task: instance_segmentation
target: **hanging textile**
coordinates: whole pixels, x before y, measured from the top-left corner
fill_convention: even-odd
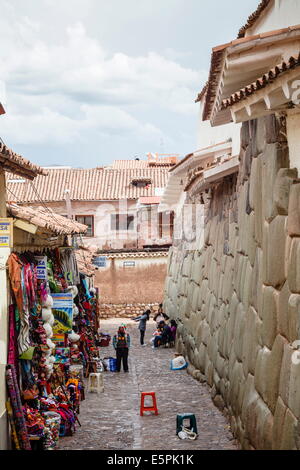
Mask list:
[[[15,369],[13,365],[9,365],[6,370],[7,384],[9,394],[12,406],[14,418],[16,424],[16,428],[19,440],[20,446],[23,450],[31,450],[31,447],[29,439],[25,420],[23,412],[19,389],[17,382],[17,379]]]
[[[17,372],[18,368],[18,347],[16,330],[16,326],[15,311],[14,305],[10,305],[9,308],[9,337],[8,354],[8,358],[7,363],[15,366],[15,369]]]
[[[22,263],[16,254],[12,253],[8,259],[8,265],[10,281],[12,290],[14,294],[19,313],[22,318],[23,310],[23,304],[22,281]]]

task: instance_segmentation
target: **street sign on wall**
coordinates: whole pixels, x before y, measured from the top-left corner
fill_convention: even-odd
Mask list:
[[[107,267],[107,257],[105,256],[100,256],[93,259],[93,264],[98,267],[104,268]]]
[[[125,261],[124,263],[123,261],[123,266],[126,267],[135,267],[136,264],[135,261]]]
[[[47,256],[36,256],[35,258],[37,261],[38,262],[37,267],[37,279],[42,280],[47,280]]]
[[[6,247],[12,247],[13,245],[13,219],[11,218],[0,218],[0,248]]]

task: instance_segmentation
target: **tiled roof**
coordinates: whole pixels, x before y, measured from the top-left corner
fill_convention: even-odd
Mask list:
[[[120,170],[129,169],[143,169],[157,167],[170,167],[174,166],[177,162],[178,158],[174,157],[166,158],[168,157],[162,157],[164,158],[159,158],[151,160],[152,159],[144,160],[115,160],[110,168],[115,169],[122,169]]]
[[[300,54],[296,57],[291,57],[288,62],[283,62],[275,67],[251,84],[241,89],[237,92],[231,95],[231,97],[227,99],[222,101],[222,109],[225,109],[241,101],[249,96],[253,94],[257,91],[264,88],[269,84],[274,82],[277,78],[277,77],[290,70],[300,66]]]
[[[189,160],[198,152],[202,152],[207,151],[209,154],[209,151],[213,149],[217,149],[218,147],[228,143],[229,142],[228,140],[226,141],[219,142],[216,144],[212,144],[206,147],[200,149],[190,154],[189,154],[183,159],[173,168],[170,171],[170,173],[172,173],[182,166],[185,163]]]
[[[77,261],[79,271],[84,274],[88,276],[92,276],[94,275],[96,271],[96,267],[92,264],[92,261],[96,254],[96,250],[94,250],[90,248],[84,247],[80,247],[79,249],[75,250],[76,261]]]
[[[257,40],[263,40],[267,38],[273,38],[273,37],[291,33],[300,29],[300,24],[293,26],[281,29],[258,34],[252,36],[242,37],[225,44],[217,46],[212,49],[211,63],[209,75],[208,84],[206,92],[206,97],[203,112],[203,120],[206,120],[210,118],[211,113],[215,100],[216,92],[218,87],[219,81],[219,75],[221,72],[223,67],[223,63],[225,56],[226,49],[232,46],[254,42],[254,46]]]
[[[135,169],[148,168],[148,161],[146,160],[115,160],[110,168],[114,169],[118,169],[122,170],[127,169]]]
[[[0,103],[0,115],[5,114],[5,110],[1,102]]]
[[[270,4],[272,0],[262,0],[259,4],[257,8],[248,18],[246,24],[242,27],[240,29],[238,34],[238,38],[242,38],[245,37],[245,34],[248,29],[253,26],[260,16],[264,11]]]
[[[8,176],[7,181],[7,187],[12,201],[22,203],[30,203],[42,201],[46,202],[65,201],[65,189],[70,189],[70,199],[74,201],[105,201],[124,199],[130,199],[134,200],[144,196],[155,196],[155,188],[162,188],[166,186],[168,178],[168,172],[169,168],[152,168],[123,170],[101,169],[93,168],[95,169],[58,169],[48,170],[48,175],[45,177],[38,176],[34,182],[17,182],[17,178],[10,181]],[[132,180],[143,180],[145,179],[151,180],[152,184],[147,187],[139,187],[132,184]]]
[[[208,80],[206,83],[199,94],[198,94],[196,99],[195,102],[195,103],[200,102],[202,98],[206,92],[208,88],[209,84]]]
[[[7,207],[8,211],[12,216],[29,222],[41,228],[49,230],[57,235],[65,235],[82,234],[86,233],[88,227],[79,223],[75,221],[59,215],[48,209],[41,207],[36,208],[19,206],[15,204],[8,204]]]
[[[24,177],[31,180],[35,178],[38,174],[41,175],[46,175],[47,173],[44,169],[30,162],[11,150],[0,142],[0,165],[5,171],[9,171],[14,174]]]

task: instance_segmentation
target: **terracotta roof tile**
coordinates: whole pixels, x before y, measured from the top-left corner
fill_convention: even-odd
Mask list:
[[[208,88],[209,84],[208,80],[206,83],[199,94],[198,95],[195,101],[195,103],[200,102],[202,98],[205,94]]]
[[[0,165],[3,169],[12,173],[32,180],[38,175],[46,175],[47,173],[45,170],[38,166],[25,159],[10,149],[5,145],[0,142]]]
[[[216,94],[216,90],[218,86],[218,75],[222,70],[222,66],[225,55],[226,50],[228,47],[257,40],[264,39],[267,37],[279,36],[300,29],[300,25],[295,25],[295,26],[282,29],[278,30],[274,30],[269,32],[246,37],[242,37],[231,42],[217,47],[212,49],[211,64],[210,69],[207,89],[205,90],[206,96],[203,112],[203,120],[209,119],[214,103]]]
[[[266,8],[270,5],[272,0],[262,0],[259,4],[256,10],[249,16],[245,25],[241,27],[238,34],[238,38],[242,38],[244,37],[247,30],[254,25]]]
[[[172,157],[164,157],[151,160],[152,159],[144,160],[115,160],[112,165],[110,169],[123,169],[121,170],[128,169],[143,169],[155,167],[164,167],[162,166],[170,167],[174,166],[178,160],[177,155]]]
[[[241,101],[249,96],[253,94],[257,91],[265,87],[269,84],[275,81],[278,76],[290,70],[300,66],[300,53],[298,57],[290,57],[289,62],[283,62],[267,72],[267,73],[260,77],[254,82],[235,93],[231,95],[228,99],[223,100],[221,109],[225,109]]]
[[[37,177],[34,183],[28,182],[17,182],[17,179],[7,180],[7,188],[11,195],[10,198],[16,202],[25,204],[42,201],[46,202],[65,201],[65,189],[70,189],[70,198],[74,201],[95,201],[127,199],[134,200],[144,196],[155,196],[155,188],[162,188],[166,186],[170,169],[167,167],[155,168],[146,168],[121,170],[107,169],[50,169],[46,177]],[[133,180],[141,181],[146,179],[151,180],[151,184],[147,187],[139,187],[132,184]]]
[[[88,227],[75,221],[62,216],[55,213],[50,209],[46,210],[45,208],[41,207],[36,208],[20,206],[11,203],[7,205],[8,212],[14,217],[27,221],[39,227],[49,230],[57,235],[65,235],[82,234],[86,233]]]

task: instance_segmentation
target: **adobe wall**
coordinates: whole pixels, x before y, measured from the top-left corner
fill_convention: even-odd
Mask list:
[[[299,339],[300,317],[300,180],[296,180],[298,171],[289,169],[289,159],[284,118],[278,119],[270,116],[243,124],[241,136],[240,170],[237,177],[225,179],[206,199],[206,222],[203,248],[197,251],[184,251],[182,242],[176,244],[170,251],[164,304],[167,314],[179,321],[177,348],[186,354],[190,363],[189,372],[200,381],[206,381],[211,388],[211,394],[215,404],[230,416],[232,430],[244,449],[300,449],[300,362],[292,345],[294,341]]]
[[[164,287],[167,271],[167,256],[160,256],[162,257],[146,258],[132,257],[108,260],[108,265],[107,269],[101,268],[96,272],[95,281],[95,286],[99,288],[100,294],[100,301],[104,304],[153,304],[162,302],[164,293]],[[136,263],[131,267],[126,266],[126,263]]]
[[[132,318],[136,317],[142,314],[147,310],[150,309],[152,313],[156,313],[159,307],[159,303],[151,304],[144,303],[130,304],[125,303],[119,304],[106,304],[100,303],[100,319],[119,318],[127,319],[128,320]]]

